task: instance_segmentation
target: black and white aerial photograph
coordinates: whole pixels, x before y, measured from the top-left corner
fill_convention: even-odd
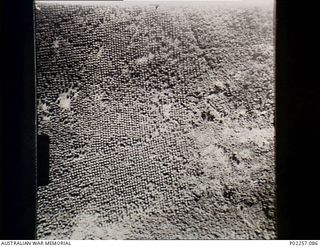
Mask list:
[[[114,239],[129,240],[220,240],[277,239],[276,222],[275,130],[274,126],[275,90],[274,1],[268,0],[199,1],[36,1],[34,5],[35,13],[35,35],[37,134],[48,136],[50,142],[49,183],[37,189],[37,239],[104,240]]]

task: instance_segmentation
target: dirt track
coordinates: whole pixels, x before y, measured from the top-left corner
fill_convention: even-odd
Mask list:
[[[38,4],[36,15],[37,81],[39,132],[49,135],[51,143],[50,185],[38,188],[38,237],[51,239],[275,239],[275,219],[274,124],[273,12],[271,7],[237,6],[167,6],[160,4],[158,8],[148,4],[133,5],[120,3],[100,6]]]

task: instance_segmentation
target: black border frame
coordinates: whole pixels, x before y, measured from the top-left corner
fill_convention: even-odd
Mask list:
[[[36,239],[36,135],[35,90],[35,76],[34,45],[33,0],[3,0],[1,5],[1,69],[1,149],[0,194],[1,192],[0,205],[0,239]]]
[[[319,174],[316,167],[319,162],[317,156],[318,150],[316,133],[319,133],[319,97],[316,88],[318,72],[317,63],[314,59],[319,49],[319,35],[316,35],[317,26],[318,8],[309,1],[277,0],[276,7],[276,122],[276,173],[277,197],[278,239],[320,239],[319,214],[318,198],[319,192]]]

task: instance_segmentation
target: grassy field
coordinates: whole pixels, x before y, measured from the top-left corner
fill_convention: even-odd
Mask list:
[[[194,5],[186,4],[112,3],[100,5],[66,5],[38,3],[36,10],[36,33],[37,87],[39,133],[49,135],[51,143],[50,185],[38,188],[38,237],[42,239],[272,239],[276,238],[275,221],[274,112],[274,72],[273,11],[270,6],[227,4]]]

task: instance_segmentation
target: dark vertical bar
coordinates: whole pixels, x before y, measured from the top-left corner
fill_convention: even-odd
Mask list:
[[[36,217],[36,156],[35,147],[36,143],[35,128],[35,100],[34,59],[33,0],[3,0],[1,4],[1,92],[1,153],[0,190],[1,194],[0,203],[1,210],[0,221],[0,239],[34,239],[36,231],[35,225]]]
[[[40,186],[44,186],[49,184],[49,136],[45,135],[38,135],[37,142],[37,185]]]

